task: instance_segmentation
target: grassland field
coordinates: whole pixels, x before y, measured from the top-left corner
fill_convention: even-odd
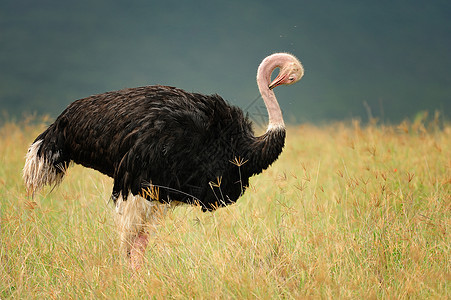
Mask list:
[[[451,213],[451,124],[441,121],[406,121],[397,125],[372,124],[363,126],[356,121],[317,126],[307,124],[289,128],[284,152],[269,169],[251,179],[251,186],[237,203],[210,213],[202,213],[199,207],[182,206],[170,211],[153,232],[144,267],[138,273],[131,270],[119,251],[119,242],[113,218],[114,212],[112,203],[108,202],[113,180],[93,170],[76,165],[69,169],[63,183],[52,191],[49,187],[33,198],[27,196],[21,175],[27,148],[48,123],[49,119],[36,122],[5,122],[0,128],[0,299],[172,299],[302,299],[306,298],[347,299],[451,299],[450,223]]]

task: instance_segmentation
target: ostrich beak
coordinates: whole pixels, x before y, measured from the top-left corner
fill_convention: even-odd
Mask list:
[[[277,77],[272,81],[268,87],[271,90],[276,87],[282,84],[284,84],[284,80],[287,78],[287,74],[279,73]]]

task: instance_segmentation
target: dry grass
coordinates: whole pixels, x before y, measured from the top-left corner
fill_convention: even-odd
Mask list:
[[[26,197],[21,175],[26,149],[44,126],[5,124],[0,129],[0,195],[1,239],[0,298],[102,298],[115,299],[138,298],[354,298],[449,298],[451,294],[450,246],[451,160],[451,127],[406,122],[398,126],[376,126],[362,127],[356,122],[319,127],[307,125],[289,129],[287,145],[280,159],[267,171],[251,180],[251,186],[238,203],[211,213],[203,213],[196,207],[178,207],[164,219],[154,234],[145,266],[139,274],[133,274],[118,253],[119,242],[114,228],[112,205],[107,203],[112,185],[112,180],[94,171],[77,166],[70,169],[64,183],[51,193],[48,189],[32,200]]]

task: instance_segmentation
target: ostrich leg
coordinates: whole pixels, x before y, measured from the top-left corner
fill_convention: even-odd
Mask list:
[[[149,233],[143,232],[139,234],[139,235],[135,237],[132,246],[131,244],[130,257],[130,264],[131,268],[135,270],[139,270],[142,267],[144,260],[145,251],[149,241]]]
[[[116,209],[117,215],[116,220],[121,242],[121,252],[126,254],[129,259],[131,268],[138,271],[143,265],[145,258],[145,251],[150,239],[151,232],[154,231],[159,222],[165,215],[169,206],[158,202],[151,202],[139,196],[130,195],[125,202],[121,197],[116,201]]]

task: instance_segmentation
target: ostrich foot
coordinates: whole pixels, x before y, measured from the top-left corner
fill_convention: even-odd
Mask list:
[[[141,233],[134,239],[130,252],[130,264],[132,269],[137,271],[142,267],[144,260],[144,256],[147,245],[149,241],[149,235],[146,233]]]

